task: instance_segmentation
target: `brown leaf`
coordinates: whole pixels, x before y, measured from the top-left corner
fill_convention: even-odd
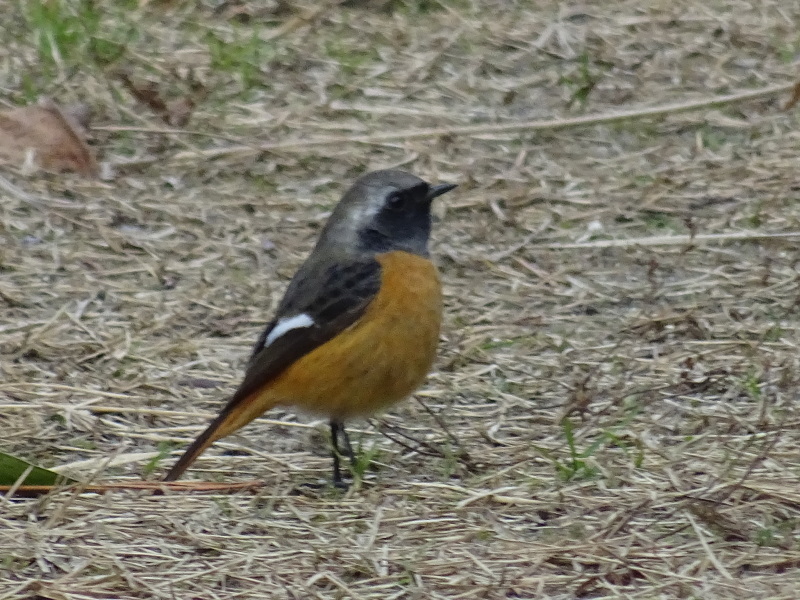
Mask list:
[[[800,100],[800,81],[794,85],[792,92],[792,96],[784,106],[784,110],[789,110],[795,106]]]
[[[30,163],[42,169],[55,172],[72,171],[88,177],[97,177],[99,170],[98,165],[92,151],[86,143],[85,138],[90,115],[88,110],[80,104],[63,110],[51,100],[42,98],[37,105],[22,107],[0,112],[0,163],[10,164],[22,167]]]
[[[123,85],[131,94],[135,99],[149,108],[158,115],[161,116],[167,112],[167,107],[166,102],[162,99],[155,82],[148,81],[143,83],[134,83],[126,73],[119,73],[118,78]]]
[[[158,84],[152,81],[134,82],[126,72],[118,72],[117,76],[121,83],[137,101],[146,106],[162,119],[164,123],[176,127],[182,127],[188,124],[198,100],[203,98],[207,94],[204,86],[191,77],[183,82],[190,87],[190,94],[174,100],[165,100]]]

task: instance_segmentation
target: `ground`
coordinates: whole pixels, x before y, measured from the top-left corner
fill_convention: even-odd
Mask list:
[[[0,206],[0,450],[67,471],[82,481],[156,481],[238,384],[250,348],[339,196],[353,178],[370,169],[399,166],[432,181],[460,184],[437,204],[432,249],[445,285],[445,320],[437,366],[418,395],[376,420],[350,424],[359,455],[359,482],[346,493],[307,487],[330,476],[323,422],[277,409],[209,450],[186,475],[189,480],[266,482],[256,490],[235,493],[59,492],[37,498],[14,497],[0,508],[0,598],[93,598],[384,598],[796,598],[800,579],[800,411],[797,406],[800,281],[796,110],[785,110],[788,91],[692,110],[610,121],[603,116],[789,85],[797,74],[799,3],[783,1],[516,2],[509,0],[387,0],[383,2],[108,2],[12,2],[1,32],[0,73],[6,107],[25,105],[43,94],[63,104],[83,101],[93,108],[92,138],[105,178],[4,171]],[[130,92],[148,81],[172,110],[160,116]],[[594,123],[568,126],[575,117],[598,117]]]

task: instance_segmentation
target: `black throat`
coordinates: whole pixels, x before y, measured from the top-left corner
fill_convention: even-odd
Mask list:
[[[420,206],[416,210],[399,213],[384,209],[377,215],[373,223],[363,229],[359,233],[359,244],[362,251],[373,253],[383,253],[397,250],[404,251],[428,257],[428,241],[431,230],[431,217],[428,206]]]

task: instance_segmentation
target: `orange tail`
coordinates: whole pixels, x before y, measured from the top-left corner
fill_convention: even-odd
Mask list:
[[[261,395],[257,393],[240,399],[234,397],[231,401],[194,442],[190,446],[165,476],[164,481],[176,481],[191,465],[213,442],[230,434],[242,427],[274,406],[275,402],[269,396]]]
[[[211,444],[222,436],[216,434],[221,425],[225,415],[223,414],[216,418],[207,428],[189,447],[177,462],[169,471],[163,481],[177,481],[191,465]]]

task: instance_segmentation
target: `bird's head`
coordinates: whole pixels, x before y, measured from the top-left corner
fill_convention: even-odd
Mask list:
[[[376,254],[396,250],[400,250],[424,256],[428,254],[427,246],[431,228],[431,206],[433,199],[455,188],[455,184],[432,185],[412,174],[398,170],[379,170],[367,174],[359,178],[344,195],[334,210],[321,235],[318,246],[330,250],[329,246],[333,244],[360,253]]]

